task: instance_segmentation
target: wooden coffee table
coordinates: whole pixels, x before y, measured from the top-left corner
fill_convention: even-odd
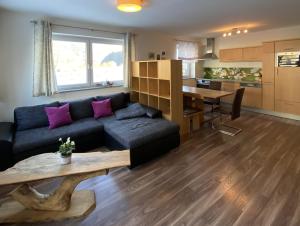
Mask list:
[[[0,201],[0,223],[27,223],[51,221],[86,216],[95,208],[96,204],[94,191],[86,190],[74,191],[76,187],[80,182],[89,178],[107,174],[109,169],[117,167],[130,166],[130,155],[128,150],[116,151],[103,153],[99,152],[81,153],[74,153],[72,156],[72,163],[68,165],[61,165],[59,155],[52,153],[38,155],[24,160],[18,163],[13,167],[5,171],[0,173],[0,186],[11,185],[16,185],[16,188],[10,193],[8,197]],[[60,186],[53,192],[49,194],[41,194],[28,183],[53,178],[58,178],[65,177]]]

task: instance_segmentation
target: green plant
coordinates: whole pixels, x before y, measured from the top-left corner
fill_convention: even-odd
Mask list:
[[[59,138],[59,140],[61,143],[61,145],[59,147],[58,153],[60,153],[62,157],[68,157],[72,155],[73,150],[75,150],[75,142],[70,140],[70,137],[68,137],[65,143],[62,138]]]

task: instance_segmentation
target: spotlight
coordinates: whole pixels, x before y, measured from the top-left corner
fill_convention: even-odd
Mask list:
[[[227,34],[225,33],[224,32],[223,37],[227,37]]]
[[[248,30],[246,29],[245,28],[244,33],[248,33]]]
[[[241,32],[242,31],[238,30],[237,29],[236,34],[240,34]]]
[[[231,36],[233,34],[230,32],[229,31],[228,36]]]

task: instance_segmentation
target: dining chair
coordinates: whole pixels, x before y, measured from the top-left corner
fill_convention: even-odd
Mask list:
[[[244,96],[245,88],[241,88],[236,90],[232,105],[231,110],[232,111],[227,111],[223,109],[220,109],[219,112],[221,115],[220,120],[221,118],[221,123],[218,129],[219,131],[220,132],[227,135],[234,136],[241,132],[243,130],[242,129],[228,125],[227,122],[232,121],[240,117],[241,111],[241,107],[243,96]],[[230,117],[228,120],[224,121],[222,119],[222,115],[225,115],[223,114],[230,116]]]
[[[220,98],[215,99],[211,98],[205,98],[204,100],[204,104],[212,106],[211,107],[211,112],[213,112],[215,108],[216,105],[218,109],[220,105]],[[208,88],[214,90],[221,90],[222,86],[222,82],[216,81],[210,81],[210,84]]]

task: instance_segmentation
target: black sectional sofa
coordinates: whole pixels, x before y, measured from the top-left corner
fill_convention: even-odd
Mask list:
[[[76,143],[76,152],[85,152],[101,146],[105,146],[112,150],[117,150],[130,149],[131,164],[131,168],[150,160],[180,145],[179,125],[163,119],[160,111],[144,106],[147,113],[143,116],[129,119],[117,120],[115,115],[98,119],[93,119],[93,110],[91,104],[93,100],[111,99],[112,108],[113,112],[126,108],[131,104],[128,93],[119,93],[108,96],[101,96],[80,100],[70,102],[70,112],[73,120],[72,124],[58,128],[52,130],[48,129],[48,120],[44,110],[45,106],[59,106],[65,103],[55,102],[50,104],[16,108],[14,113],[15,123],[0,123],[0,147],[1,153],[0,166],[0,170],[4,170],[19,161],[34,155],[50,152],[54,152],[58,149],[59,143],[57,139],[71,137]]]

